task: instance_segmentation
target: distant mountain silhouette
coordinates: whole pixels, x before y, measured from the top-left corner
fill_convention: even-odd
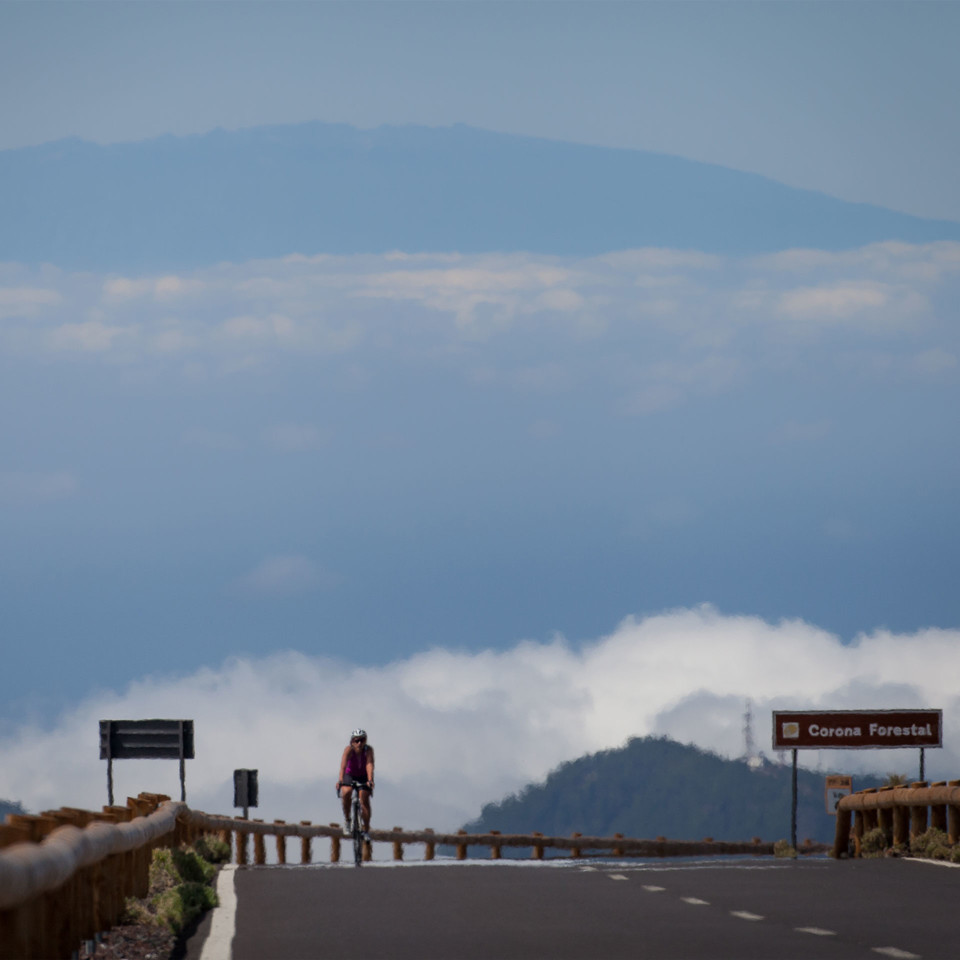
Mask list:
[[[885,240],[917,242],[960,238],[960,223],[923,219],[785,186],[761,176],[655,153],[579,145],[468,128],[382,127],[368,132],[340,124],[307,123],[100,146],[77,139],[0,152],[0,261],[49,262],[68,268],[127,271],[177,269],[290,254],[458,251],[527,251],[566,255],[588,255],[643,246],[662,246],[727,254],[754,254],[801,246],[837,250]]]
[[[0,824],[2,824],[8,814],[23,814],[26,812],[20,803],[0,799]]]
[[[527,786],[517,795],[484,806],[478,819],[465,825],[467,832],[529,833],[535,830],[548,835],[568,836],[576,830],[587,836],[611,836],[616,833],[649,840],[662,835],[672,840],[700,840],[709,835],[718,840],[744,841],[757,835],[767,842],[791,837],[791,766],[767,762],[753,769],[743,760],[731,760],[664,738],[634,738],[623,748],[600,752],[564,764],[549,774],[544,783]],[[798,838],[832,843],[836,818],[826,813],[824,776],[801,768],[798,772]],[[855,777],[854,790],[879,785],[883,778]]]

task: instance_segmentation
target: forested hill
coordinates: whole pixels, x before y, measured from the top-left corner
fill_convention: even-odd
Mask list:
[[[535,830],[551,835],[568,835],[578,830],[585,835],[610,836],[617,831],[629,837],[687,839],[747,840],[757,835],[767,842],[789,837],[791,809],[791,765],[768,762],[754,770],[741,760],[730,760],[663,738],[631,739],[625,747],[593,754],[561,765],[543,783],[531,785],[498,803],[486,804],[478,819],[464,826],[469,833],[497,829],[504,833],[528,833]],[[798,838],[832,841],[836,819],[826,813],[824,774],[798,771]],[[854,789],[878,785],[882,779],[863,777],[854,779]]]

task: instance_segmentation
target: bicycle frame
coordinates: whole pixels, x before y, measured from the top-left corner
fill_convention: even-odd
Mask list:
[[[361,790],[370,790],[368,781],[352,781],[348,783],[342,783],[338,790],[349,786],[352,790],[351,807],[352,811],[351,822],[351,833],[353,844],[355,866],[361,867],[363,859],[363,845],[364,847],[362,820]]]

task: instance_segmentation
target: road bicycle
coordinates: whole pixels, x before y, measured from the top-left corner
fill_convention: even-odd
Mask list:
[[[352,780],[338,785],[337,792],[338,798],[340,794],[340,789],[345,786],[353,787],[352,800],[351,833],[353,844],[355,866],[360,867],[363,861],[363,852],[364,838],[362,824],[362,810],[360,798],[360,790],[370,790],[369,781]]]

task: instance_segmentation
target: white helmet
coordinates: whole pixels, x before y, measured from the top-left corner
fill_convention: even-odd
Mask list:
[[[352,731],[351,738],[352,739],[360,738],[365,740],[367,739],[367,735],[366,731],[360,728],[357,728]]]

